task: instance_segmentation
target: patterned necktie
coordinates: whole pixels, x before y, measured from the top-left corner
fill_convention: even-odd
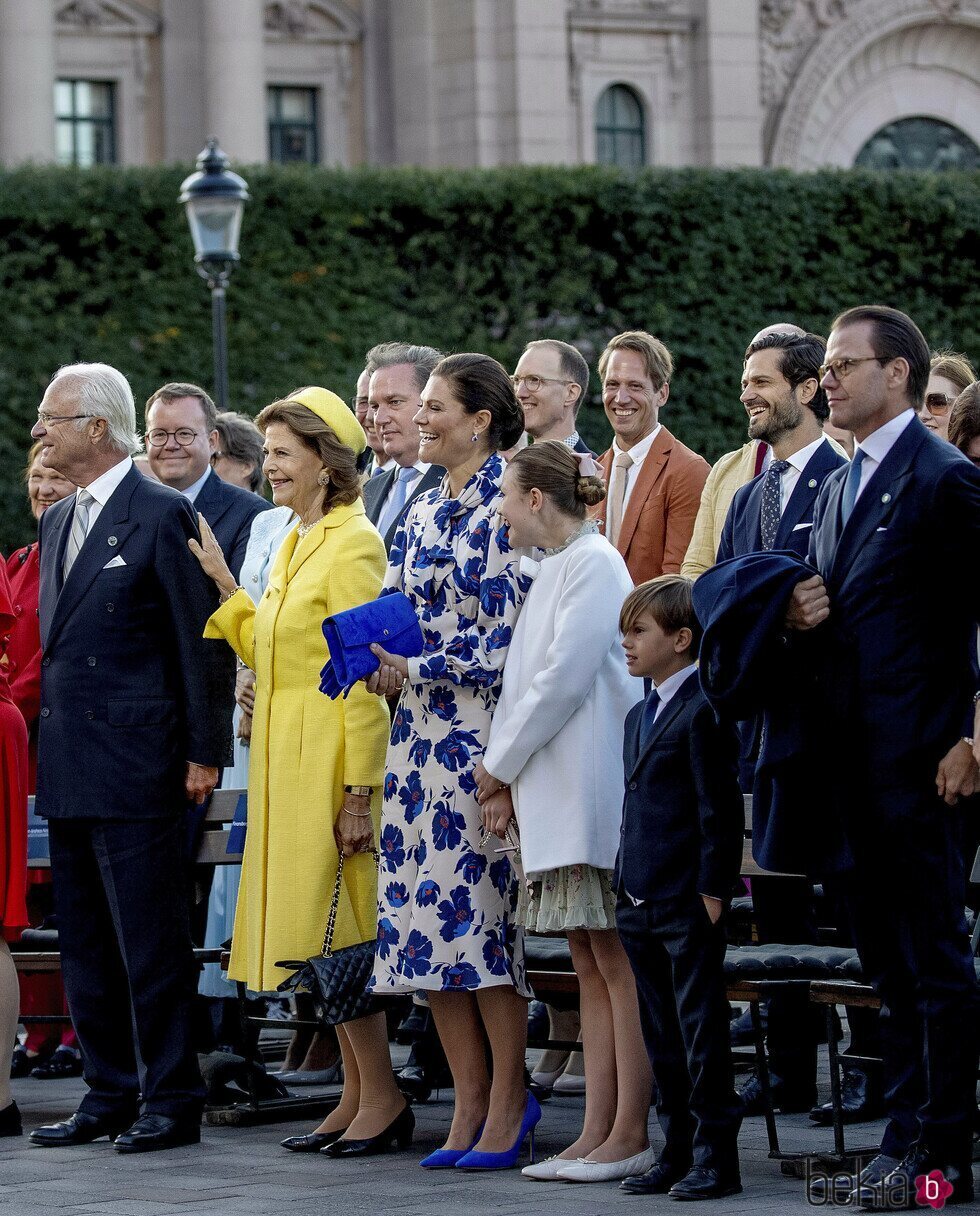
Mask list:
[[[63,567],[63,577],[67,578],[69,572],[77,557],[87,535],[90,511],[95,499],[84,489],[80,489],[77,494],[71,529],[65,551]]]
[[[841,501],[841,514],[842,526],[846,524],[854,508],[857,499],[861,478],[861,468],[866,455],[863,449],[857,446],[852,460],[848,469]]]
[[[379,517],[378,530],[384,537],[391,526],[399,516],[407,501],[410,485],[419,474],[414,467],[410,466],[406,468],[400,468],[387,500]]]
[[[661,699],[656,689],[652,689],[645,700],[640,730],[640,752],[644,750],[648,742],[654,727],[657,711],[661,703]]]
[[[761,515],[761,532],[763,548],[768,551],[773,548],[781,516],[781,479],[783,472],[790,466],[787,460],[774,460],[770,465],[763,484]]]
[[[606,517],[606,537],[612,545],[617,544],[622,522],[629,470],[634,462],[629,453],[621,452],[615,456],[614,469],[618,471],[613,478],[612,491]]]

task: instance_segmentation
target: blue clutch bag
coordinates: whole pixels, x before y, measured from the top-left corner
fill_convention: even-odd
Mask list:
[[[331,656],[321,672],[320,691],[332,699],[342,694],[346,696],[354,684],[375,672],[381,664],[369,648],[376,643],[389,652],[408,658],[421,655],[424,643],[423,634],[411,601],[402,592],[392,592],[376,600],[325,619],[321,628]]]

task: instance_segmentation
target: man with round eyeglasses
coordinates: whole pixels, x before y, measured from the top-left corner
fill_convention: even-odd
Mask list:
[[[588,390],[589,370],[586,361],[576,348],[568,343],[553,338],[528,342],[512,377],[516,394],[524,412],[526,433],[535,441],[552,440],[562,442],[574,451],[592,454],[590,449],[579,436],[576,423],[578,411]]]

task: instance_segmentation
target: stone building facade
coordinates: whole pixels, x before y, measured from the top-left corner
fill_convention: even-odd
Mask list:
[[[399,164],[472,166],[609,161],[625,165],[774,165],[802,169],[859,163],[879,167],[953,168],[980,164],[980,0],[276,0],[0,0],[0,161],[144,164],[191,161],[211,133],[238,163],[289,160],[338,165]]]

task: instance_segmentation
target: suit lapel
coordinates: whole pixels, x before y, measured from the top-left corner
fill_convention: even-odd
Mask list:
[[[762,552],[761,513],[764,476],[753,480],[745,501],[745,508],[736,524],[741,535],[736,535],[735,554]]]
[[[832,581],[837,588],[843,583],[855,559],[874,532],[894,510],[897,501],[911,474],[916,454],[925,439],[925,430],[917,419],[913,418],[864,487],[846,524],[840,531],[831,572]],[[840,528],[840,499],[844,482],[842,478],[835,506],[835,525]]]
[[[613,454],[611,447],[598,460],[602,479],[608,490],[610,484]],[[605,534],[605,529],[608,498],[607,496],[593,513],[593,517],[599,522],[601,531]]]
[[[801,472],[781,518],[777,531],[774,548],[779,549],[785,548],[793,531],[808,513],[812,519],[813,506],[827,472],[837,466],[836,454],[830,444],[824,440],[816,449]]]
[[[230,506],[230,500],[222,501],[220,480],[213,469],[209,474],[195,500],[191,505],[196,513],[202,514],[213,531]]]
[[[689,699],[699,687],[699,675],[696,670],[688,677],[659,714],[646,741],[641,743],[638,735],[638,750],[633,772],[639,769],[652,747],[681,712]],[[638,732],[642,729],[642,712],[639,718]]]
[[[674,439],[670,432],[662,427],[641,466],[625,512],[616,546],[622,555],[628,549],[637,525],[641,511],[652,491],[654,486],[668,462]]]
[[[62,569],[73,512],[74,495],[53,505],[46,511],[41,530],[43,537],[43,547],[39,568],[39,622],[42,644],[46,646],[62,585]]]
[[[393,469],[370,480],[365,490],[365,509],[370,522],[377,524],[380,518],[383,505],[394,482],[398,469],[397,464]],[[367,502],[369,488],[371,492],[370,503]]]
[[[125,541],[137,524],[130,519],[131,497],[143,476],[134,465],[111,495],[89,531],[59,594],[54,610],[46,645],[50,646],[64,624],[81,601],[104,566],[115,557],[123,555]],[[64,544],[59,544],[57,555],[59,570],[64,551]]]

